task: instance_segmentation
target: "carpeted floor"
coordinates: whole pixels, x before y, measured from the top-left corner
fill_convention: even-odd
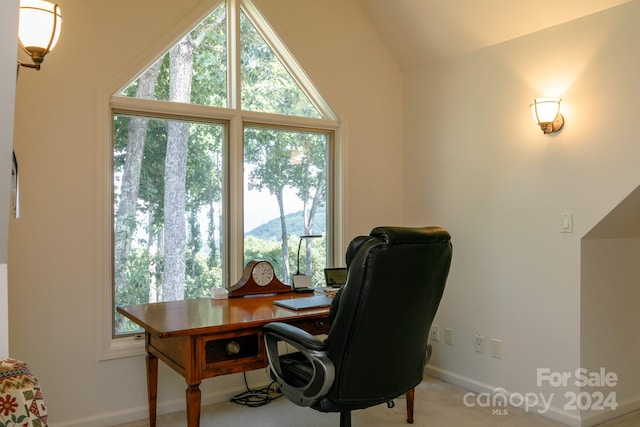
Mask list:
[[[492,408],[470,407],[464,404],[463,397],[468,391],[460,387],[427,377],[416,390],[414,421],[413,427],[426,427],[559,427],[564,425],[530,412],[509,407],[500,414],[493,413]],[[282,397],[264,406],[252,408],[229,402],[224,402],[202,407],[200,426],[236,427],[339,427],[339,415],[322,413],[306,408],[298,407]],[[404,399],[396,399],[394,408],[389,409],[385,404],[352,413],[352,427],[383,427],[406,426],[406,403]],[[186,417],[184,412],[159,416],[156,427],[186,427]],[[600,425],[600,427],[640,427],[640,412],[636,412]],[[146,420],[119,425],[118,427],[146,427],[150,424]]]

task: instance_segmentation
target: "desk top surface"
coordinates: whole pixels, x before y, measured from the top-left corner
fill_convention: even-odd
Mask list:
[[[149,332],[162,338],[167,337],[195,335],[239,330],[259,326],[275,321],[286,321],[322,319],[327,319],[329,307],[307,309],[295,311],[272,304],[276,300],[304,297],[304,295],[288,293],[271,296],[258,296],[217,300],[205,298],[179,301],[163,302],[117,307],[117,311]]]

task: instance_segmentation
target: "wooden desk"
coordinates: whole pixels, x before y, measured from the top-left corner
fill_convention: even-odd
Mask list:
[[[150,427],[156,426],[158,358],[185,378],[187,384],[186,399],[188,427],[199,427],[201,399],[200,384],[203,379],[262,368],[268,365],[263,338],[262,327],[267,323],[274,321],[286,322],[299,327],[315,335],[328,333],[328,308],[323,308],[294,311],[274,305],[274,300],[302,297],[302,295],[289,293],[273,296],[234,298],[224,300],[202,299],[155,303],[118,307],[117,311],[145,329],[145,343]]]

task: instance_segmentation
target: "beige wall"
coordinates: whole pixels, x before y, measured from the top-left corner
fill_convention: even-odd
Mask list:
[[[99,273],[103,264],[99,228],[110,226],[100,222],[99,183],[109,176],[96,176],[99,147],[108,124],[103,119],[105,93],[131,76],[132,67],[143,66],[168,45],[213,3],[201,0],[79,1],[59,0],[64,16],[63,34],[54,52],[47,58],[40,72],[21,73],[16,106],[16,150],[20,153],[22,181],[22,219],[10,223],[9,261],[10,305],[21,309],[10,309],[10,340],[13,356],[27,360],[43,385],[52,426],[102,426],[146,416],[146,396],[143,357],[99,361],[97,355],[98,339],[96,335],[103,279]],[[380,224],[400,224],[403,218],[402,131],[402,75],[356,4],[343,1],[260,0],[259,5],[301,63],[345,126],[345,241]],[[183,409],[185,382],[171,371],[161,367],[159,395],[161,411]],[[241,377],[235,376],[207,380],[202,388],[205,400],[225,399],[243,388]],[[261,370],[249,378],[260,382],[266,378]]]
[[[405,219],[407,223],[433,223],[447,227],[453,235],[454,259],[450,278],[436,322],[442,328],[454,328],[455,345],[436,344],[431,366],[445,377],[481,391],[502,387],[515,393],[556,393],[548,415],[577,426],[579,413],[564,410],[564,392],[578,390],[536,386],[537,368],[574,372],[583,363],[580,344],[581,329],[590,323],[580,317],[581,279],[581,238],[640,183],[637,100],[640,95],[640,82],[637,78],[640,2],[632,3],[499,45],[442,64],[408,73],[405,90]],[[545,136],[533,122],[528,106],[533,96],[562,95],[566,126],[559,134]],[[474,351],[474,334],[503,340],[502,361]],[[573,213],[574,233],[560,234],[560,212]],[[609,365],[607,351],[591,356],[588,367]],[[617,414],[634,407],[638,402],[628,402]],[[637,344],[621,343],[622,350]]]

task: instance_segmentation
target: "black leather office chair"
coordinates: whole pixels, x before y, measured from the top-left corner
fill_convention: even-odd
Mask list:
[[[427,342],[430,328],[442,296],[449,270],[452,254],[449,232],[439,227],[412,228],[400,227],[379,227],[372,230],[370,236],[354,238],[347,251],[348,278],[346,284],[334,298],[330,314],[330,332],[324,341],[290,325],[276,322],[265,325],[264,332],[271,375],[287,398],[301,406],[309,406],[321,412],[340,412],[340,427],[351,426],[351,411],[389,402],[400,395],[407,394],[407,422],[413,422],[413,390],[423,380],[424,368],[430,354]],[[277,345],[278,341],[284,341],[299,351],[286,355],[279,355]]]

